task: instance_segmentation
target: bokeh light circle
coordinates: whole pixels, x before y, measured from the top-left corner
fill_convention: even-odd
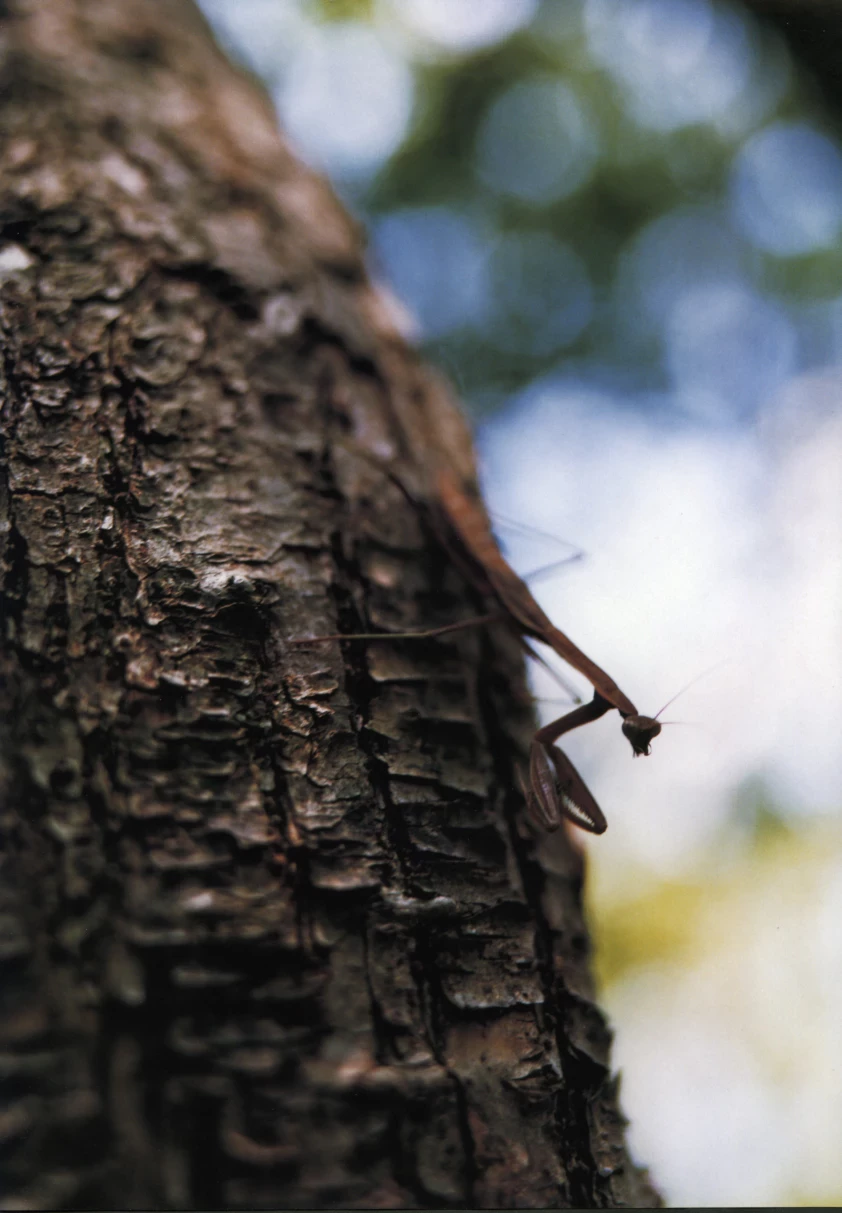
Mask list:
[[[598,149],[598,137],[595,124],[574,91],[553,77],[535,77],[516,83],[493,101],[479,130],[476,148],[477,171],[484,183],[496,191],[533,204],[548,204],[572,194],[586,182],[592,172]]]
[[[762,130],[747,142],[736,157],[730,183],[731,204],[735,220],[749,241],[762,250],[781,256],[806,254],[835,244],[842,229],[842,155],[835,143],[805,122],[777,123]]]
[[[307,158],[338,176],[365,177],[389,157],[404,138],[412,113],[414,86],[412,72],[405,60],[385,43],[374,31],[354,24],[343,24],[313,29],[290,63],[281,86],[276,91],[276,100],[285,128]]]
[[[418,33],[443,47],[453,50],[467,52],[498,43],[532,20],[538,0],[460,0],[393,0],[393,7],[397,15]]]
[[[486,246],[480,233],[466,216],[446,207],[412,208],[391,212],[375,226],[373,243],[375,258],[400,298],[407,304],[419,323],[423,337],[427,339],[441,337],[470,322],[482,323],[489,294],[486,270]]]

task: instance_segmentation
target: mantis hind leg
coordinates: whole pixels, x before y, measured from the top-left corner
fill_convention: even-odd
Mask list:
[[[470,617],[453,623],[430,629],[406,632],[340,633],[322,635],[290,640],[291,645],[302,646],[336,640],[382,640],[427,639],[457,631],[503,621],[507,617],[498,611],[489,614]]]

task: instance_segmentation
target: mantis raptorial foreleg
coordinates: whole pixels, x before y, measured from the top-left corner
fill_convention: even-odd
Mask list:
[[[602,834],[607,827],[607,821],[587,786],[565,753],[554,745],[543,745],[533,740],[530,755],[530,790],[527,800],[528,809],[534,820],[549,832],[559,828],[564,817],[591,833]]]
[[[553,831],[560,826],[564,817],[592,833],[602,834],[607,827],[606,819],[584,781],[566,755],[553,743],[564,733],[597,719],[608,712],[613,706],[597,692],[591,701],[575,708],[564,716],[536,731],[530,750],[530,792],[527,802],[530,814],[536,822],[546,830]]]

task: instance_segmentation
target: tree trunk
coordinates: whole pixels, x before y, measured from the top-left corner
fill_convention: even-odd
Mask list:
[[[2,784],[2,1192],[4,1208],[543,1207],[653,1205],[658,1198],[625,1154],[604,1020],[593,1002],[580,900],[581,858],[566,838],[538,844],[526,828],[516,777],[533,725],[516,639],[500,628],[422,642],[292,645],[291,639],[339,631],[424,628],[483,609],[411,503],[376,465],[386,459],[411,478],[440,441],[465,472],[470,455],[444,390],[401,340],[388,305],[364,276],[360,236],[324,182],[294,160],[281,142],[266,97],[222,58],[187,0],[22,0],[2,15],[2,515],[3,519]]]

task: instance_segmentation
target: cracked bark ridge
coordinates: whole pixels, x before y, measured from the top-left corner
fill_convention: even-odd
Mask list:
[[[2,880],[0,884],[0,1029],[2,1193],[4,1208],[542,1207],[652,1205],[657,1197],[625,1154],[604,1022],[593,1001],[580,901],[581,861],[564,838],[537,846],[524,827],[514,773],[533,727],[516,640],[501,630],[432,641],[291,647],[290,638],[338,630],[426,627],[480,607],[398,488],[351,448],[396,461],[423,485],[430,452],[471,469],[457,412],[401,339],[389,307],[364,276],[360,236],[324,182],[290,157],[262,93],[219,55],[195,10],[176,0],[33,0],[2,10],[1,274],[2,278]]]

